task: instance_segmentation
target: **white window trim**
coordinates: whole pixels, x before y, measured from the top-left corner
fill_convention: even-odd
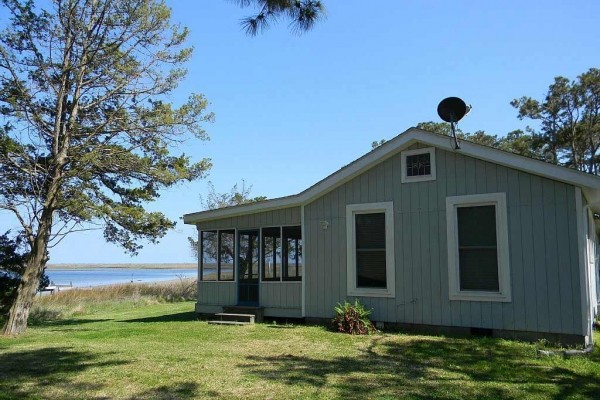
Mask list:
[[[428,148],[424,148],[411,150],[401,151],[401,170],[402,168],[401,181],[403,183],[407,183],[429,181],[436,179],[436,168],[435,147],[430,147]],[[406,164],[407,156],[423,154],[428,154],[430,155],[430,159],[431,171],[430,175],[412,176],[407,176],[407,171]]]
[[[495,302],[511,302],[511,292],[508,235],[506,193],[490,193],[471,195],[447,197],[446,202],[447,232],[448,258],[449,296],[450,300],[484,301]],[[495,205],[496,215],[496,228],[498,263],[499,285],[499,292],[477,291],[460,291],[457,211],[457,207],[474,206],[483,206],[485,205]]]
[[[394,249],[394,225],[393,202],[383,202],[379,203],[351,204],[346,206],[347,255],[347,295],[352,296],[377,297],[395,297],[395,272]],[[371,288],[356,288],[356,271],[355,220],[354,215],[359,214],[378,213],[385,212],[386,256],[386,279],[387,287],[383,289]]]

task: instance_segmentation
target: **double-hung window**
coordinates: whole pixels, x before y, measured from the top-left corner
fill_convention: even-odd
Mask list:
[[[393,202],[385,203],[377,203],[348,205],[346,209],[347,243],[347,295],[381,297],[395,297],[394,233],[393,222]]]
[[[505,193],[482,194],[450,197],[446,199],[449,277],[449,294],[451,300],[498,301],[507,302],[511,301],[509,260],[506,197]]]

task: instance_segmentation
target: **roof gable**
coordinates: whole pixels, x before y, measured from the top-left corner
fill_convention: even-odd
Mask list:
[[[268,200],[261,202],[189,214],[184,215],[184,222],[190,224],[198,222],[221,218],[267,211],[306,204],[316,199],[414,144],[418,142],[448,151],[455,152],[543,177],[581,187],[588,201],[593,207],[595,211],[600,210],[600,177],[493,148],[466,141],[461,141],[461,149],[454,149],[452,137],[436,134],[415,128],[411,128],[328,176],[305,190],[295,195]]]

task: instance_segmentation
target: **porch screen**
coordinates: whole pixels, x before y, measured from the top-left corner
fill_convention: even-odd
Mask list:
[[[263,263],[263,280],[279,280],[281,276],[282,254],[281,227],[275,227],[273,228],[263,228],[262,233],[262,237],[263,243],[262,247]]]
[[[356,288],[386,288],[386,266],[385,213],[370,213],[366,214],[355,214],[356,266]]]
[[[302,243],[301,226],[288,226],[282,228],[283,236],[284,253],[283,257],[284,265],[283,271],[284,273],[283,280],[302,280],[302,266],[303,262],[302,251]]]
[[[234,262],[235,240],[235,230],[220,230],[216,231],[202,231],[200,239],[200,259],[201,269],[200,280],[207,281],[230,281],[234,280]]]
[[[204,281],[212,281],[217,280],[218,249],[218,236],[217,231],[201,231],[200,246],[200,254],[201,270],[200,279]]]
[[[230,281],[234,280],[234,260],[235,238],[235,230],[224,230],[219,232],[219,261],[218,266],[219,280],[226,281]]]

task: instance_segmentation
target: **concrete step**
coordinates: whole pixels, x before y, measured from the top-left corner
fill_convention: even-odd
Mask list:
[[[242,325],[248,325],[252,324],[248,322],[232,321],[215,320],[213,321],[208,321],[208,324],[227,325],[241,326]]]
[[[231,313],[217,313],[214,317],[222,321],[234,321],[251,323],[251,324],[255,323],[255,315],[253,314]]]
[[[251,314],[255,316],[255,322],[259,323],[263,321],[264,311],[264,307],[242,306],[223,306],[223,313],[230,314]]]

